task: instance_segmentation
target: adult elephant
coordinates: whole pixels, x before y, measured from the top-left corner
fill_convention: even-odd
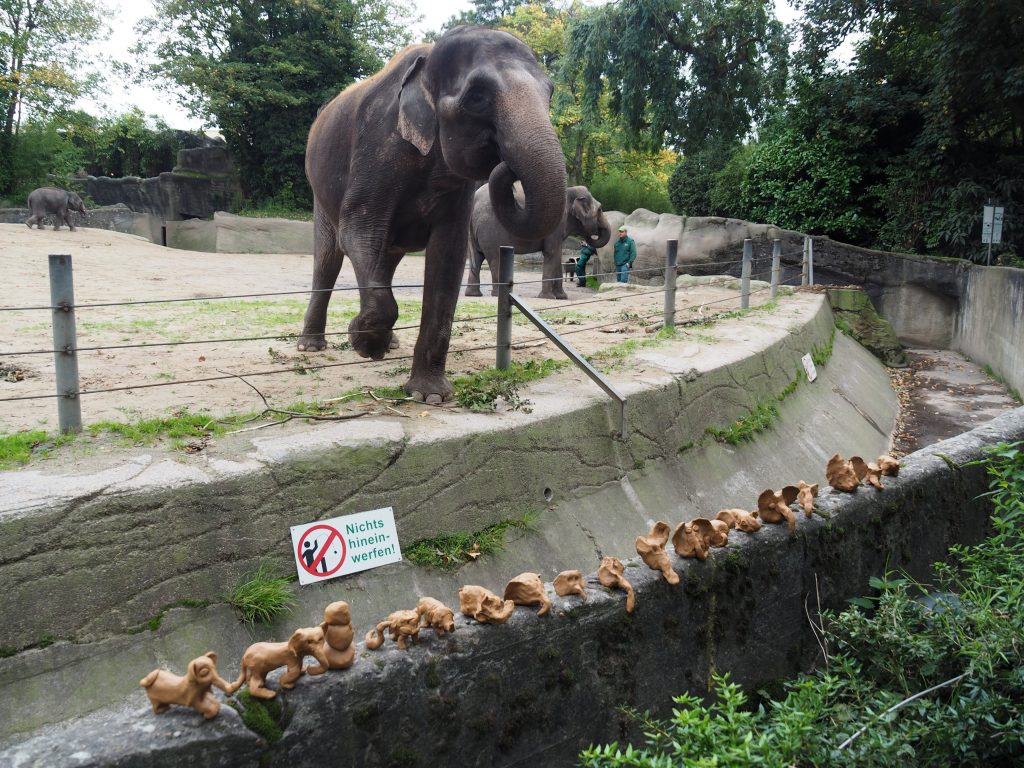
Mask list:
[[[496,295],[494,284],[498,282],[497,250],[503,245],[512,245],[517,253],[543,252],[543,278],[539,298],[567,299],[562,282],[562,244],[568,234],[588,240],[596,249],[606,245],[610,238],[611,230],[601,205],[584,185],[566,188],[564,216],[558,227],[543,238],[533,239],[518,237],[510,233],[501,225],[486,190],[482,188],[475,194],[471,228],[471,239],[466,296],[480,296],[480,271],[482,263],[487,260],[492,278],[492,295]]]
[[[348,327],[353,348],[364,357],[380,360],[394,344],[392,330],[399,311],[390,286],[397,264],[406,252],[426,249],[422,317],[406,392],[418,400],[438,402],[452,398],[452,388],[444,373],[452,323],[469,242],[469,224],[476,181],[487,180],[492,205],[503,226],[521,238],[542,239],[562,221],[566,175],[561,147],[547,113],[553,88],[527,45],[508,33],[477,27],[458,27],[445,33],[436,43],[411,46],[398,53],[380,73],[346,89],[320,112],[309,133],[305,169],[314,194],[314,284],[297,349],[307,351],[324,350],[327,306],[345,254],[351,258],[360,292],[360,311]],[[517,206],[512,189],[518,180],[525,191],[524,207]]]
[[[60,230],[61,222],[66,223],[70,231],[76,231],[69,216],[69,210],[86,213],[83,201],[77,193],[53,187],[45,187],[37,189],[30,193],[28,200],[30,214],[25,223],[31,229],[34,222],[38,229],[42,229],[44,218],[48,215],[55,215],[54,231]]]

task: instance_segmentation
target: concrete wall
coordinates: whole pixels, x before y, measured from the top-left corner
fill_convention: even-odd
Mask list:
[[[1009,386],[1024,393],[1024,270],[994,267],[973,269],[968,273],[961,311],[957,317],[952,347],[980,364],[988,365],[1005,379]]]
[[[304,679],[284,697],[292,714],[282,740],[272,748],[247,731],[236,714],[227,707],[210,723],[181,708],[156,718],[143,705],[105,711],[0,750],[0,762],[18,766],[179,766],[190,762],[224,766],[415,765],[454,766],[570,765],[578,751],[591,743],[641,738],[615,708],[622,702],[667,716],[673,694],[706,692],[711,671],[728,671],[734,680],[751,688],[791,676],[819,656],[805,614],[808,599],[826,609],[842,609],[849,597],[865,593],[868,577],[896,567],[922,577],[952,544],[976,542],[985,535],[988,509],[981,493],[988,487],[984,467],[972,464],[991,443],[1024,439],[1024,409],[1018,409],[979,429],[943,443],[941,456],[928,449],[904,458],[899,478],[887,478],[883,493],[864,486],[853,495],[824,492],[817,502],[822,517],[800,518],[796,536],[788,536],[783,526],[769,526],[754,536],[732,533],[728,547],[715,551],[706,562],[671,558],[682,582],[674,588],[643,566],[626,569],[638,597],[635,614],[625,614],[622,593],[603,590],[589,575],[589,599],[555,598],[551,616],[538,618],[533,609],[519,608],[504,626],[477,625],[460,616],[455,634],[439,639],[426,630],[421,644],[402,653],[389,643],[381,652],[360,652],[352,669]]]

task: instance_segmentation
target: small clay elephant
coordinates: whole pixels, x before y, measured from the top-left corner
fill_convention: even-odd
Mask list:
[[[54,231],[58,231],[62,221],[68,225],[71,232],[75,231],[75,227],[72,223],[69,214],[69,210],[76,211],[85,214],[86,210],[80,196],[73,192],[51,187],[38,188],[29,194],[28,201],[30,215],[25,223],[31,229],[34,223],[38,229],[42,229],[43,219],[48,215],[55,215]]]
[[[215,685],[227,693],[233,693],[237,689],[219,676],[216,667],[216,655],[213,651],[190,661],[184,678],[165,670],[155,669],[140,681],[140,685],[144,687],[155,714],[163,714],[174,704],[190,707],[201,713],[207,719],[211,719],[219,713],[220,703],[212,694],[211,687]]]
[[[317,627],[297,629],[287,642],[260,642],[250,645],[243,655],[240,675],[231,688],[230,693],[237,691],[245,681],[251,696],[262,699],[273,699],[277,693],[265,687],[267,673],[281,666],[287,666],[287,671],[281,675],[279,682],[282,688],[291,689],[303,674],[302,663],[305,656],[314,656],[319,663],[319,667],[309,667],[309,675],[318,675],[331,666],[323,651],[324,635],[323,628]]]
[[[365,637],[366,648],[373,650],[378,649],[383,645],[385,638],[385,633],[389,633],[398,646],[399,650],[407,650],[406,638],[410,638],[414,643],[418,642],[418,636],[420,628],[420,615],[417,610],[400,610],[389,614],[388,618],[369,631]]]

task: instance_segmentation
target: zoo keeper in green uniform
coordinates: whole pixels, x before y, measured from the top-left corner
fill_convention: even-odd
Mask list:
[[[627,228],[621,225],[618,230],[618,238],[614,245],[614,260],[617,276],[617,281],[621,283],[627,283],[629,271],[637,256],[636,248],[634,240],[627,235]]]
[[[590,258],[597,253],[596,249],[584,240],[580,240],[581,247],[579,256],[576,263],[575,274],[578,280],[579,287],[586,287],[586,265]]]

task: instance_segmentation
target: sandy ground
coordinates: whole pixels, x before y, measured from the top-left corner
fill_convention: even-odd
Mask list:
[[[397,332],[401,346],[381,362],[365,361],[350,349],[344,332],[359,306],[356,292],[337,292],[331,303],[327,329],[331,346],[324,353],[308,354],[297,352],[293,335],[300,332],[312,273],[311,255],[215,254],[168,249],[134,236],[94,229],[52,231],[0,224],[0,266],[5,281],[0,303],[0,435],[28,429],[54,430],[57,425],[53,355],[28,352],[53,349],[47,254],[71,254],[73,262],[83,420],[86,425],[106,420],[124,421],[163,416],[185,409],[220,415],[256,412],[264,409],[258,393],[237,378],[192,383],[188,380],[244,374],[276,408],[326,399],[366,387],[401,386],[407,380],[419,321],[420,288],[400,287],[395,290],[401,309]],[[610,295],[566,284],[569,301],[537,300],[539,270],[517,267],[518,293],[538,309],[550,309],[544,317],[588,356],[629,339],[651,339],[647,329],[660,318],[664,296],[654,288],[616,293],[618,300],[587,303]],[[448,361],[449,377],[494,367],[495,350],[459,351],[494,346],[496,298],[465,298],[459,301]],[[718,287],[700,287],[677,293],[678,320],[738,308],[736,291]],[[517,317],[513,330],[514,361],[562,356],[523,317]],[[399,265],[395,286],[422,284],[424,259],[410,255]],[[189,298],[183,302],[88,308],[85,304]],[[351,265],[345,262],[337,287],[356,287]],[[210,297],[289,292],[283,295],[214,300]],[[765,291],[752,297],[753,305],[768,299]],[[42,395],[43,399],[13,401],[6,399]],[[132,345],[167,345],[140,348],[109,348]],[[246,337],[253,341],[226,341]]]

